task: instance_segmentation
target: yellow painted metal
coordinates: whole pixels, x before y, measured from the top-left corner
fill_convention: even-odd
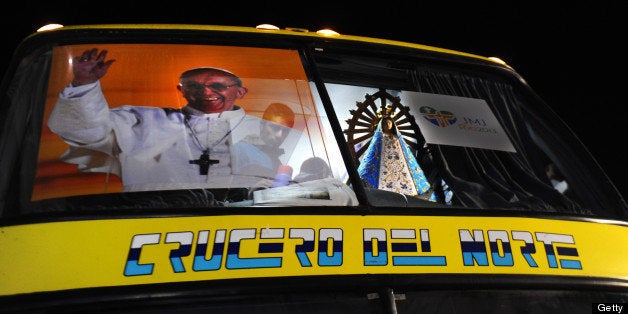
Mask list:
[[[628,280],[627,260],[628,226],[619,224],[529,218],[495,217],[304,215],[228,215],[205,217],[147,218],[57,222],[0,227],[0,296],[80,288],[239,278],[357,274],[498,274],[576,276]],[[222,232],[225,244],[213,255],[216,267],[204,270],[199,263],[211,259],[214,245]],[[172,260],[170,254],[180,248],[186,236],[191,241],[190,252]],[[303,242],[311,234],[313,247],[299,257],[295,251]],[[203,234],[207,235],[207,253],[195,259],[194,255],[202,248],[196,245],[203,242]],[[131,252],[134,241],[151,236],[157,241],[134,246],[139,249]],[[522,247],[534,247],[527,260]],[[475,245],[475,254],[469,250],[469,238]],[[260,249],[267,246],[275,247],[270,252]],[[134,254],[140,258],[132,262]]]

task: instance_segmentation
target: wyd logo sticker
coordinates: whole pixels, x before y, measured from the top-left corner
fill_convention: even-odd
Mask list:
[[[454,124],[457,120],[456,116],[452,113],[447,111],[439,111],[433,108],[426,106],[422,106],[419,110],[423,117],[430,122],[435,125],[441,127],[446,127]]]

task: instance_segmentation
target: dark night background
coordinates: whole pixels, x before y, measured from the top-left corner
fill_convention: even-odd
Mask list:
[[[489,1],[420,1],[414,0],[352,3],[311,1],[279,3],[268,1],[247,2],[239,1],[153,1],[134,4],[127,2],[59,1],[38,2],[24,1],[13,3],[14,9],[4,8],[0,14],[5,45],[1,68],[3,75],[12,52],[23,38],[41,26],[52,22],[68,25],[103,23],[178,23],[247,26],[270,23],[282,28],[291,27],[305,28],[313,31],[323,28],[331,28],[342,34],[366,36],[406,41],[462,51],[485,56],[498,56],[507,62],[525,78],[528,83],[567,123],[587,146],[623,195],[628,198],[628,182],[624,182],[628,170],[623,164],[624,146],[628,141],[628,133],[625,128],[625,110],[626,58],[623,47],[628,36],[626,21],[628,1],[556,1],[564,4],[547,4],[552,1],[535,2]]]

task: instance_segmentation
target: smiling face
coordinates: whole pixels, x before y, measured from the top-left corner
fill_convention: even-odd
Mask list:
[[[198,70],[185,72],[180,79],[180,83],[177,87],[187,101],[189,106],[206,113],[217,113],[228,110],[234,109],[236,99],[240,99],[245,95],[248,90],[241,86],[240,80],[234,75],[217,69],[209,68]]]

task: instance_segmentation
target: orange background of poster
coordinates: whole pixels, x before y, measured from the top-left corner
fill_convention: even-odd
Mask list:
[[[107,74],[101,80],[101,86],[110,107],[129,105],[181,108],[187,103],[177,89],[179,75],[188,69],[207,66],[223,68],[239,76],[249,91],[237,104],[245,109],[247,113],[261,117],[266,106],[273,102],[281,102],[289,105],[297,115],[294,128],[306,128],[308,117],[316,112],[305,72],[297,50],[222,46],[150,44],[105,44],[101,45],[78,45],[55,47],[54,51],[38,160],[38,166],[32,198],[36,200],[74,195],[121,192],[122,186],[118,176],[101,173],[79,173],[75,165],[62,162],[58,159],[69,146],[47,128],[46,122],[58,95],[72,80],[71,59],[89,49],[96,48],[109,51],[105,60],[115,59]]]

